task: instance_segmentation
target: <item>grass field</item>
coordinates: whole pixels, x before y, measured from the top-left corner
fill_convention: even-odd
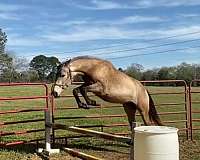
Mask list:
[[[102,118],[100,116],[103,115],[114,115],[125,114],[123,108],[115,104],[116,107],[104,107],[86,110],[82,109],[76,109],[76,104],[73,97],[71,98],[62,98],[56,99],[56,105],[55,116],[59,119],[55,121],[61,123],[68,125],[100,125],[98,126],[106,125],[107,127],[97,127],[92,129],[98,130],[102,130],[106,132],[117,133],[128,133],[129,129],[128,126],[124,126],[108,127],[109,126],[115,124],[127,124],[127,117],[121,117],[112,118],[108,117]],[[81,138],[79,139],[68,139],[67,146],[71,148],[75,148],[91,154],[97,155],[106,159],[128,159],[128,155],[129,149],[128,145],[90,138]],[[184,87],[147,87],[151,93],[159,113],[166,112],[170,112],[185,111],[184,98],[184,94],[179,94],[177,93],[184,92]],[[34,152],[35,144],[30,144],[25,146],[10,147],[0,149],[0,160],[13,159],[40,159]],[[189,159],[194,160],[200,159],[200,144],[199,131],[194,131],[196,140],[194,142],[186,141],[185,132],[180,132],[180,159],[183,160]],[[16,87],[0,87],[0,97],[32,96],[43,96],[45,92],[44,88],[35,86],[20,86]],[[4,111],[24,109],[37,109],[45,107],[45,99],[36,99],[33,100],[0,101],[0,112]],[[34,112],[25,112],[4,114],[0,114],[0,122],[6,122],[30,120],[40,119],[44,119],[44,115],[43,111],[36,111]],[[9,125],[5,125],[1,126],[1,133],[28,130],[39,130],[44,128],[44,122],[43,120],[39,122],[29,123],[20,123]],[[28,134],[12,135],[0,137],[0,142],[9,142],[21,140],[27,141],[33,139],[44,138],[44,131],[39,132],[33,132]],[[179,120],[179,123],[165,123],[166,125],[181,128],[185,128],[186,123],[180,120],[185,120],[185,113],[181,114],[161,115],[162,121],[170,121]],[[74,136],[76,133],[58,130],[56,133],[56,137],[65,136]],[[52,156],[51,159],[75,159],[62,152],[62,154]],[[104,102],[98,98],[94,98],[103,106],[109,106],[114,105]],[[194,94],[191,99],[195,101],[200,100],[200,94]],[[65,145],[66,142],[63,138],[56,141],[57,144]],[[196,110],[200,110],[200,104],[194,102],[193,109]],[[70,87],[63,95],[71,94],[71,88]],[[199,112],[193,115],[196,118],[200,118]],[[200,91],[200,87],[195,87],[194,91]],[[196,126],[200,126],[198,121],[193,124]],[[168,93],[176,92],[177,94],[163,94],[167,92]],[[137,117],[137,121],[141,121],[141,117]],[[73,118],[78,116],[83,118],[78,119]],[[100,118],[92,118],[99,115]],[[180,103],[182,104],[175,105],[175,103]],[[84,118],[86,116],[90,117],[90,118]],[[69,119],[70,116],[73,119]],[[68,119],[64,118],[68,117]]]

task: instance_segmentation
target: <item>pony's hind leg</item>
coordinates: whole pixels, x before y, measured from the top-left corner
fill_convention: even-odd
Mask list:
[[[123,105],[124,109],[128,117],[129,125],[130,123],[131,133],[132,131],[131,136],[131,143],[130,148],[130,152],[129,156],[130,155],[129,159],[131,160],[134,159],[134,144],[133,146],[134,142],[134,130],[135,124],[132,123],[136,122],[135,116],[136,112],[136,105],[132,102],[128,102],[124,104]]]
[[[146,126],[150,126],[151,124],[150,117],[149,116],[149,112],[147,111],[140,111],[140,113],[142,117],[143,121]]]
[[[137,104],[137,108],[139,111],[142,117],[144,124],[145,125],[149,126],[150,124],[151,126],[151,121],[149,113],[150,108],[149,105],[148,97],[140,97],[140,99],[139,99]]]
[[[128,119],[131,130],[133,130],[134,125],[132,124],[135,122],[136,122],[135,116],[136,112],[136,105],[132,102],[128,102],[124,104],[123,105],[124,109],[128,117]]]

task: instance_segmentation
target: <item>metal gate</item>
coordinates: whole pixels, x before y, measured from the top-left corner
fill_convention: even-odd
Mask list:
[[[124,135],[129,133],[129,129],[126,115],[121,105],[115,104],[115,105],[97,100],[102,104],[99,106],[89,110],[78,109],[72,95],[68,93],[61,98],[55,99],[48,94],[48,85],[41,83],[0,83],[0,146],[6,146],[20,144],[42,140],[44,139],[44,113],[43,111],[51,106],[52,108],[52,121],[58,123],[63,122],[67,125],[76,125],[80,127],[92,129],[109,133]],[[167,125],[179,128],[179,136],[193,139],[194,132],[197,137],[200,130],[199,122],[200,120],[199,116],[200,111],[199,107],[200,102],[200,98],[198,99],[200,91],[197,87],[193,87],[196,83],[200,82],[200,80],[192,81],[188,89],[186,82],[182,80],[165,80],[161,81],[144,81],[142,82],[149,91],[152,96],[162,121]],[[53,138],[67,138],[81,137],[81,136],[55,130],[53,133]],[[137,120],[141,121],[140,115],[137,113]],[[49,106],[49,100],[53,101]]]
[[[4,147],[7,146],[28,143],[44,139],[44,110],[48,108],[48,88],[46,84],[40,83],[0,83],[0,146]]]
[[[200,90],[199,83],[200,85],[200,80],[194,80],[192,81],[191,82],[189,88],[189,107],[190,113],[189,115],[190,119],[190,123],[191,129],[190,127],[191,136],[191,140],[195,139],[200,138],[199,136],[200,132],[200,123],[199,125],[200,121]]]

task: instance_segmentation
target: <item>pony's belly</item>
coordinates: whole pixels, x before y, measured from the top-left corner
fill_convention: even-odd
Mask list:
[[[123,96],[125,97],[121,96],[117,96],[116,94],[116,96],[110,95],[96,95],[105,101],[113,103],[118,103],[123,104],[127,102],[133,101],[133,99],[129,97]]]

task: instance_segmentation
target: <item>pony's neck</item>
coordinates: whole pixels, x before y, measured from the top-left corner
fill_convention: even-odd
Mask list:
[[[98,63],[96,59],[77,59],[79,60],[72,61],[70,64],[70,70],[73,72],[86,72],[92,68]]]

